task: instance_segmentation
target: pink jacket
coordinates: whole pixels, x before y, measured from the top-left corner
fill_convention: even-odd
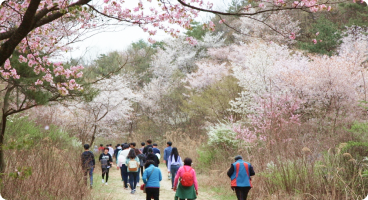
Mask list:
[[[179,177],[181,177],[183,175],[185,171],[189,171],[189,169],[191,173],[192,173],[194,181],[194,186],[196,191],[198,191],[198,184],[196,174],[194,169],[189,166],[185,165],[184,166],[179,168],[176,174],[174,182],[174,188],[176,188],[178,183]],[[185,170],[184,169],[185,166]]]

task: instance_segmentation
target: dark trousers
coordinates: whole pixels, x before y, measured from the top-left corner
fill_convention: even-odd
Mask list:
[[[86,186],[87,184],[87,177],[89,174],[90,182],[90,186],[94,185],[93,184],[93,167],[89,169],[83,169],[84,173],[84,180]]]
[[[128,176],[127,167],[124,163],[121,168],[120,166],[120,168],[122,179],[124,182],[124,187],[127,188],[128,186],[127,184],[129,180],[128,181]]]
[[[129,183],[132,191],[133,190],[136,189],[136,186],[138,182],[139,178],[139,171],[137,172],[128,172],[129,179]]]
[[[143,177],[143,170],[144,166],[140,166],[140,169],[141,177]]]
[[[109,168],[102,168],[102,178],[103,180],[106,174],[106,182],[105,180],[106,184],[108,182],[109,172]]]
[[[155,198],[153,199],[155,200],[159,200],[159,189],[161,188],[146,188],[146,200],[151,200],[151,197]]]
[[[248,193],[251,188],[252,187],[235,187],[235,190],[237,197],[238,200],[246,200],[247,198]]]

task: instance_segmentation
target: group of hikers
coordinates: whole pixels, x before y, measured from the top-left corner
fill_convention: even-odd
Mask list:
[[[130,190],[130,194],[135,194],[137,186],[146,193],[146,200],[154,199],[158,200],[160,193],[160,181],[162,181],[162,174],[159,167],[161,156],[161,152],[156,143],[151,144],[153,140],[149,139],[145,142],[141,142],[141,148],[136,148],[136,142],[129,143],[117,144],[115,151],[110,144],[105,147],[101,144],[99,148],[94,150],[100,152],[99,161],[101,165],[102,173],[102,184],[108,185],[109,171],[112,166],[114,158],[118,171],[120,168],[121,176],[125,190]],[[192,159],[188,157],[182,160],[176,147],[172,147],[172,142],[168,141],[167,146],[164,150],[163,161],[166,165],[168,172],[168,180],[171,180],[171,188],[175,193],[174,200],[189,200],[196,199],[198,194],[198,184],[195,170],[192,167]],[[255,175],[252,165],[248,162],[244,162],[239,154],[235,159],[227,173],[231,180],[231,187],[236,194],[238,200],[246,200],[248,193],[252,186],[251,177]],[[94,154],[89,150],[90,146],[85,143],[84,148],[85,150],[81,156],[85,184],[87,184],[87,179],[88,173],[90,178],[90,184],[91,190],[93,183],[93,172],[95,168],[95,161]],[[139,185],[140,175],[144,184]]]

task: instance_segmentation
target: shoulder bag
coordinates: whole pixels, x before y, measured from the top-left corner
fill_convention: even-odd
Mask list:
[[[143,189],[143,193],[146,193],[146,186],[145,185],[147,184],[142,184],[140,188],[142,191]],[[149,176],[147,178],[147,183],[149,179],[155,169],[155,167],[154,167],[151,172]]]

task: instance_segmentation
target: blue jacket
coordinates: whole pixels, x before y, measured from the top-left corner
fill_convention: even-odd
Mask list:
[[[172,151],[172,147],[170,146],[164,149],[164,158],[162,158],[166,161],[168,161],[169,156],[170,156]]]
[[[248,162],[246,162],[241,159],[240,159],[235,162],[232,165],[228,172],[228,176],[230,176],[231,180],[231,186],[234,187],[252,187],[252,185],[250,177],[251,176],[255,175],[252,165]]]
[[[151,188],[159,188],[160,186],[160,182],[162,179],[162,175],[160,169],[156,167],[152,164],[149,167],[144,170],[143,177],[142,177],[144,184],[145,182],[146,187]],[[147,182],[147,180],[148,176],[149,178]],[[153,173],[152,170],[153,170],[154,170]],[[151,171],[152,173],[151,175]]]

